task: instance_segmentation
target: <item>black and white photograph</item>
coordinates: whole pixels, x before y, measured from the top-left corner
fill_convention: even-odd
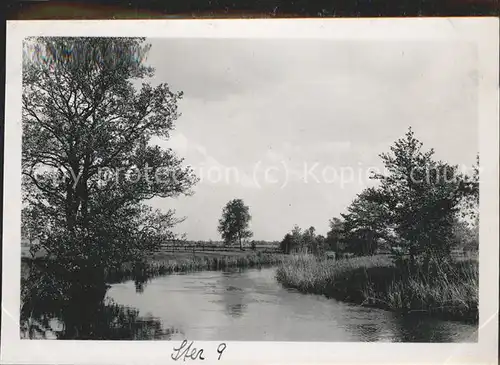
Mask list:
[[[498,66],[498,35],[477,41],[448,25],[437,27],[439,37],[410,35],[408,29],[385,39],[364,27],[363,37],[348,36],[274,36],[255,25],[242,34],[175,36],[182,27],[150,27],[130,21],[118,23],[115,31],[106,32],[111,26],[69,28],[18,34],[15,45],[16,93],[6,90],[17,103],[9,105],[12,117],[6,119],[6,160],[4,202],[2,341],[8,331],[16,346],[1,345],[10,360],[32,358],[19,352],[31,342],[50,348],[42,361],[50,363],[57,346],[73,343],[140,343],[163,347],[167,361],[238,359],[231,341],[243,346],[265,342],[295,346],[373,343],[450,344],[477,351],[480,341],[486,341],[485,359],[496,359],[498,276],[498,153]],[[457,28],[487,30],[498,28],[498,19],[476,28],[465,20]],[[7,271],[12,269],[19,280],[11,290]],[[329,356],[324,347],[318,358]]]

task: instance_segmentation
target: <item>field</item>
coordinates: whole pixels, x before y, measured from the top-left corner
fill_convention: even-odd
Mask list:
[[[422,312],[448,319],[453,319],[476,322],[478,315],[478,261],[469,259],[455,260],[443,265],[434,265],[426,267],[422,265],[410,268],[404,264],[395,265],[389,257],[380,255],[354,258],[336,261],[318,260],[313,257],[296,256],[282,263],[277,270],[277,278],[284,286],[294,288],[302,292],[318,294],[344,301],[400,312]]]

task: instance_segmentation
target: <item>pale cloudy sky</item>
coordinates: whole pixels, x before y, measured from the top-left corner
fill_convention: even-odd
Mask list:
[[[249,205],[252,216],[251,226],[255,239],[278,240],[296,224],[304,228],[314,225],[319,233],[326,234],[329,219],[344,211],[355,196],[370,182],[364,177],[368,168],[382,168],[378,154],[383,152],[411,126],[426,148],[435,148],[437,157],[455,164],[473,165],[478,148],[476,84],[477,80],[475,48],[466,43],[418,42],[346,42],[318,40],[268,40],[148,39],[152,46],[147,62],[157,69],[153,83],[167,82],[173,90],[185,92],[179,107],[182,114],[169,141],[156,141],[163,146],[173,148],[192,166],[202,180],[194,187],[194,196],[175,199],[158,199],[153,201],[153,206],[165,209],[172,208],[188,219],[176,228],[176,232],[185,232],[189,239],[218,239],[217,224],[223,207],[231,198],[242,198]],[[356,175],[349,183],[349,167]],[[344,184],[339,180],[342,167],[344,172]]]

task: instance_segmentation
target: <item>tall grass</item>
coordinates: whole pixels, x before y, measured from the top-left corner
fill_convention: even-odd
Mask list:
[[[182,272],[190,272],[206,270],[223,270],[231,268],[249,268],[280,264],[284,259],[284,255],[278,254],[268,254],[259,252],[255,254],[236,256],[214,256],[216,257],[200,256],[154,260],[138,265],[125,264],[117,270],[107,270],[106,275],[107,282],[111,283],[118,282],[129,279],[140,280],[146,280],[150,278],[173,273]]]
[[[297,256],[281,263],[277,271],[277,280],[287,287],[295,288],[301,292],[319,294],[345,301],[401,312],[421,312],[440,316],[446,318],[473,321],[478,321],[478,262],[473,260],[427,265],[419,264],[412,266],[405,264],[395,265],[388,256],[361,257],[336,261],[319,260],[312,257],[303,257]]]

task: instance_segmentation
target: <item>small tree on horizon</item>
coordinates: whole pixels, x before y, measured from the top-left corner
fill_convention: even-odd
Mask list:
[[[243,250],[242,241],[253,236],[253,233],[249,230],[249,225],[251,218],[249,211],[249,207],[245,205],[242,199],[233,199],[227,203],[223,209],[222,216],[219,222],[218,230],[226,245],[231,245],[238,241],[241,250]]]
[[[304,245],[303,234],[302,230],[298,225],[294,225],[294,226],[291,232],[291,248],[295,248],[295,251],[299,252],[303,252],[305,247]]]
[[[290,233],[287,233],[284,237],[282,241],[280,243],[280,248],[281,252],[285,254],[289,254],[293,245],[292,236]]]
[[[330,229],[327,233],[325,240],[326,248],[332,251],[337,252],[341,251],[343,247],[344,233],[344,222],[341,218],[334,217],[329,221],[329,225]]]

